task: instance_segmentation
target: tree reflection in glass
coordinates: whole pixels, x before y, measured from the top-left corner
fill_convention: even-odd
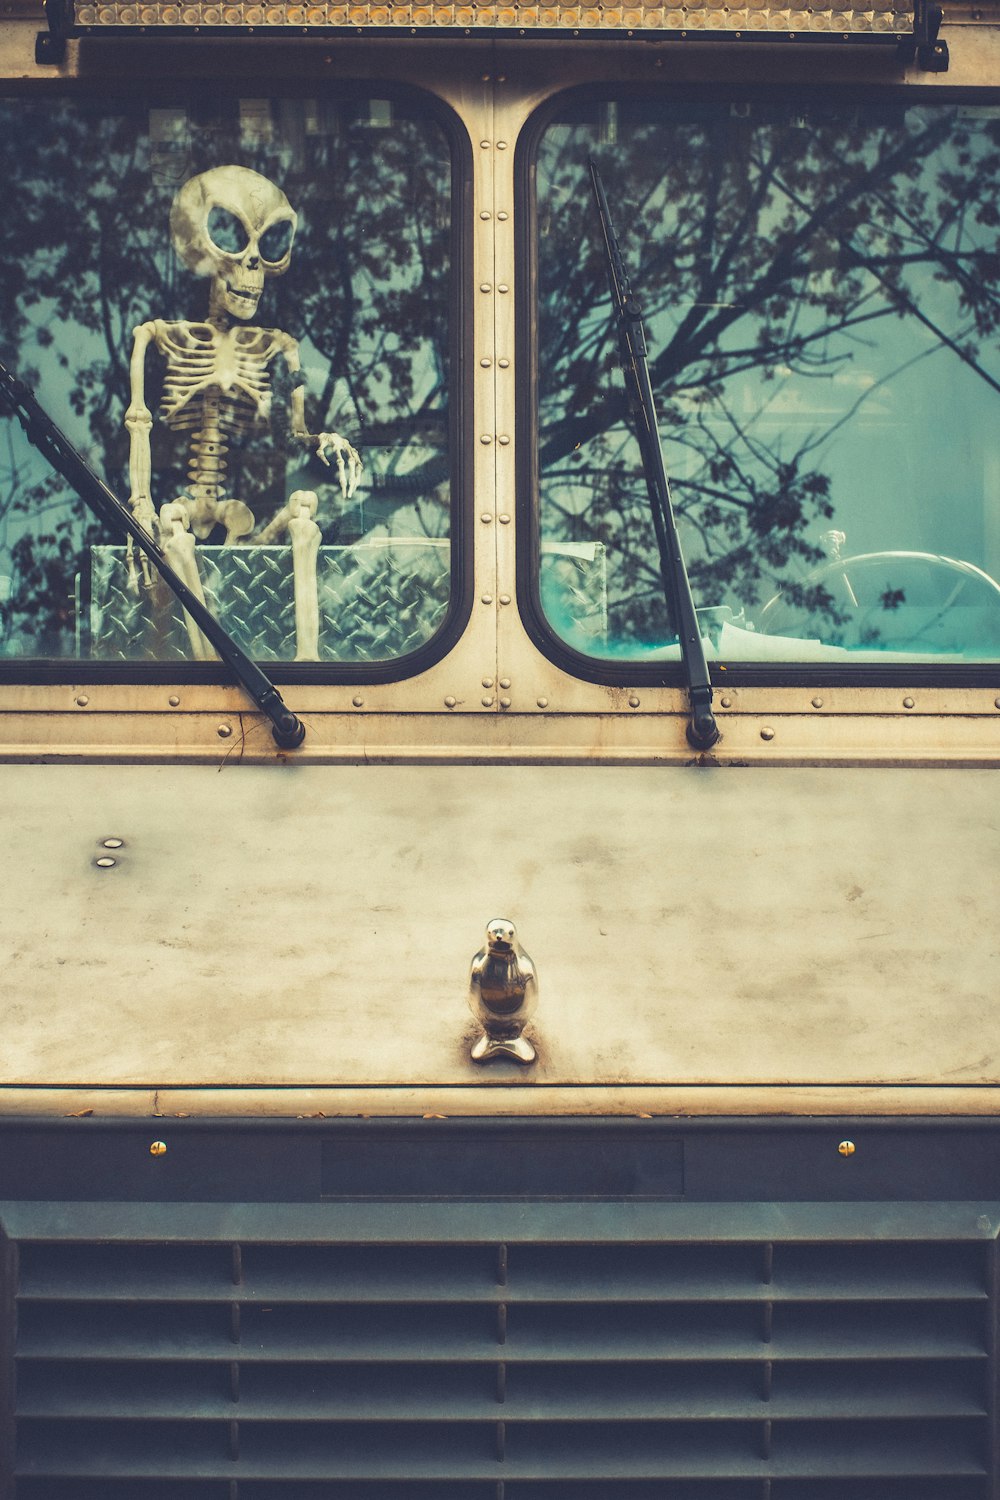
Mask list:
[[[995,344],[1000,314],[1000,113],[985,107],[833,107],[817,104],[651,102],[634,99],[570,105],[544,130],[537,153],[538,441],[543,607],[566,642],[591,655],[643,659],[675,656],[636,446],[630,433],[587,177],[588,157],[598,159],[650,334],[652,372],[667,463],[693,589],[717,657],[747,660],[914,656],[996,659],[1000,650],[1000,358]],[[547,583],[555,543],[576,544],[577,609]]]
[[[293,263],[287,275],[270,280],[255,322],[290,333],[299,342],[311,431],[344,432],[364,454],[365,478],[345,503],[335,466],[327,469],[290,437],[288,413],[295,376],[274,366],[272,421],[229,446],[227,484],[264,525],[298,487],[317,492],[323,537],[320,585],[323,660],[386,660],[416,649],[432,636],[447,612],[450,584],[451,451],[449,442],[450,284],[452,162],[446,132],[422,105],[399,99],[373,99],[344,89],[334,98],[228,99],[210,95],[130,105],[79,99],[3,105],[0,164],[7,195],[0,280],[0,349],[3,361],[34,385],[53,416],[122,497],[127,495],[129,375],[133,328],[147,320],[204,317],[205,288],[178,263],[169,234],[170,206],[181,183],[218,164],[244,164],[281,185],[299,216]],[[186,635],[176,620],[154,630],[121,589],[117,538],[105,536],[60,479],[4,423],[0,499],[0,577],[7,655],[188,658]],[[254,599],[242,619],[225,621],[251,653],[280,660],[294,655],[289,569],[280,557],[274,601]],[[158,507],[184,490],[190,456],[190,433],[171,433],[159,419],[153,427],[153,498]],[[202,567],[207,584],[234,605],[238,589],[224,556],[252,549],[220,548],[212,535]],[[163,362],[148,360],[147,403],[158,411]],[[257,628],[271,606],[277,618]]]

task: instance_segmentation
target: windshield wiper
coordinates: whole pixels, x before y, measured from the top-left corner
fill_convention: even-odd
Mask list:
[[[659,435],[648,364],[646,336],[641,308],[630,286],[597,164],[591,159],[590,172],[600,220],[610,286],[620,342],[622,368],[640,450],[660,559],[660,570],[668,609],[676,627],[691,712],[686,736],[695,749],[708,750],[721,736],[712,708],[713,692],[689,579],[679,539]]]
[[[27,385],[17,380],[0,362],[0,410],[18,419],[28,439],[104,523],[129,535],[147,557],[259,709],[270,721],[275,741],[282,750],[300,747],[306,735],[302,721],[287,708],[273,683],[232,638],[215,617],[172,568],[150,536],[52,420]]]

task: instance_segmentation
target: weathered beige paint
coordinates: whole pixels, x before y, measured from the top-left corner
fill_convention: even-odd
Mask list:
[[[466,1088],[484,1083],[519,1087],[857,1086],[976,1087],[1000,1081],[994,1014],[999,940],[994,917],[999,846],[994,778],[989,773],[798,769],[765,774],[718,768],[454,767],[229,767],[8,767],[3,909],[9,948],[0,1011],[0,1085],[153,1088],[261,1086]],[[485,1075],[468,1060],[467,965],[491,916],[511,917],[540,972],[539,1064],[524,1072],[503,1063]],[[93,865],[108,835],[126,840],[111,870]]]
[[[472,492],[458,497],[472,529],[476,584],[469,627],[445,659],[405,683],[284,688],[309,730],[303,751],[283,757],[236,689],[218,684],[98,685],[72,666],[63,685],[0,685],[0,785],[7,809],[3,904],[6,956],[0,1014],[0,1114],[486,1114],[992,1113],[996,1110],[997,812],[992,766],[1000,765],[1000,688],[743,688],[716,697],[723,738],[709,766],[691,767],[680,691],[582,682],[558,670],[526,637],[517,611],[514,394],[525,387],[513,353],[517,231],[513,167],[518,131],[545,97],[575,81],[727,81],[753,72],[755,81],[847,82],[892,89],[995,86],[1000,80],[1000,31],[993,25],[951,25],[949,74],[904,72],[890,51],[772,46],[568,44],[339,42],[336,50],[260,39],[72,45],[61,69],[35,65],[36,8],[14,0],[0,21],[0,75],[22,90],[58,88],[62,80],[210,78],[222,67],[248,79],[414,78],[452,105],[467,132],[473,164],[472,293]],[[541,972],[537,1068],[477,1070],[467,1058],[466,969],[488,918],[511,916]],[[105,835],[127,840],[116,867],[101,873],[92,864]]]

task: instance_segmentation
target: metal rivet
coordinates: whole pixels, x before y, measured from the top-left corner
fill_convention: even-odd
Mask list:
[[[352,705],[357,708],[363,707],[364,699],[359,695],[357,695],[352,698]]]
[[[124,847],[124,839],[115,836],[113,837],[108,837],[102,840],[102,847],[109,849],[119,849]]]
[[[484,594],[481,599],[481,602],[485,605],[491,605],[493,601],[493,596],[490,594]]]
[[[491,144],[489,140],[481,140],[480,145],[482,149],[489,149],[490,145]]]
[[[548,707],[549,699],[543,696],[536,699],[536,703],[539,708],[544,709]]]
[[[481,513],[481,520],[482,524],[487,525],[491,524],[493,518],[490,513]]]
[[[457,701],[454,696],[449,695],[445,697],[444,701],[446,708],[453,709],[456,705]]]
[[[821,708],[823,705],[823,701],[822,697],[817,696],[811,700],[812,706],[817,709]]]
[[[482,434],[480,438],[481,445],[490,445],[492,442],[492,435],[488,434]]]
[[[485,357],[480,360],[480,364],[482,368],[491,368],[492,364],[492,361],[490,357]]]
[[[498,360],[499,368],[505,369],[509,368],[510,364],[510,360],[507,358],[502,358]]]
[[[481,700],[482,706],[489,708],[493,706],[494,700],[492,696],[484,696]]]
[[[484,210],[480,212],[480,219],[484,221],[489,221],[492,216],[489,211]]]
[[[510,437],[505,434],[498,436],[498,443],[502,446],[507,446],[510,442]]]
[[[499,520],[502,525],[506,525],[510,523],[511,518],[508,513],[500,513]]]
[[[168,704],[173,707],[176,707],[180,705],[180,697],[176,695],[171,695],[168,699]]]
[[[149,1150],[149,1154],[153,1156],[161,1156],[167,1153],[167,1144],[161,1140],[155,1140],[150,1145]]]
[[[501,708],[506,709],[511,706],[511,699],[508,697],[501,697],[499,701]]]
[[[504,283],[499,283],[497,287],[498,293],[502,294],[506,294],[509,290],[509,286]]]
[[[509,689],[511,686],[511,679],[505,677],[500,679],[500,683],[499,684],[502,689]]]
[[[847,1140],[842,1140],[838,1146],[838,1151],[842,1156],[847,1157],[855,1154],[856,1148],[854,1142]]]
[[[732,705],[732,698],[728,697],[723,697],[720,701],[721,707],[729,709]]]
[[[485,282],[480,284],[480,291],[483,293],[489,293],[492,289],[491,283]]]
[[[484,677],[482,680],[482,686],[487,689],[491,689],[494,684],[494,679],[491,677]]]
[[[220,738],[226,738],[231,736],[233,731],[231,726],[227,724],[222,724],[218,726],[217,733]]]
[[[914,699],[911,697],[907,697],[902,700],[904,709],[912,709],[914,706]]]
[[[1000,710],[1000,697],[998,697],[995,701],[995,707]]]
[[[497,141],[497,150],[503,150],[507,149],[507,141]]]
[[[775,737],[775,732],[773,728],[769,726],[766,726],[760,729],[760,736],[762,740],[769,741]]]
[[[106,869],[115,867],[117,863],[116,859],[110,856],[102,856],[95,859],[95,865],[101,869]]]
[[[497,215],[498,220],[503,222],[507,220],[509,216],[508,211],[500,211]]]
[[[629,696],[628,702],[630,707],[637,708],[640,706],[640,699],[638,695],[633,694]]]
[[[76,704],[81,707],[86,707],[89,703],[89,696],[82,694],[76,697]]]
[[[501,605],[509,605],[511,601],[511,596],[507,594],[501,594],[499,597],[499,601]]]

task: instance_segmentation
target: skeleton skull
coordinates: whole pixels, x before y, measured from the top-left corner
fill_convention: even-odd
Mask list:
[[[260,173],[237,165],[225,165],[202,173],[186,181],[176,194],[171,210],[170,225],[174,248],[185,265],[198,276],[213,277],[212,306],[246,322],[255,316],[266,276],[283,274],[289,266],[297,216],[283,192]]]

